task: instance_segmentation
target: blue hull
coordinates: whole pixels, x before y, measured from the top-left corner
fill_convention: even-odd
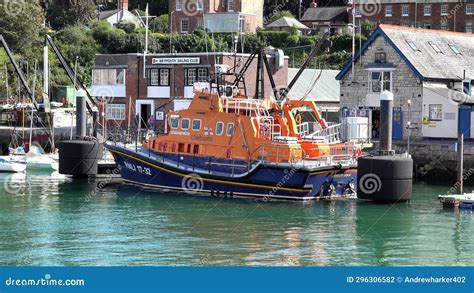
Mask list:
[[[355,195],[357,176],[355,166],[331,166],[313,168],[273,165],[256,162],[250,165],[225,159],[217,161],[213,158],[207,158],[177,155],[165,155],[147,150],[135,151],[121,147],[107,145],[106,147],[111,151],[120,170],[122,178],[128,182],[161,189],[181,191],[191,194],[205,193],[213,196],[236,197],[247,197],[260,198],[266,200],[293,200],[302,201],[315,200],[327,197],[347,197]]]

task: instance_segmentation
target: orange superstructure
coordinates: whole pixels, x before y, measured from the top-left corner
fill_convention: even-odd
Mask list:
[[[207,157],[234,159],[246,161],[261,160],[277,163],[299,161],[303,159],[314,159],[336,155],[353,154],[354,148],[351,144],[329,143],[322,140],[307,140],[298,129],[298,124],[292,110],[303,107],[309,108],[314,114],[320,129],[324,129],[328,127],[326,122],[321,117],[314,102],[286,100],[279,104],[276,100],[269,98],[261,100],[250,99],[244,96],[221,97],[216,94],[203,91],[196,94],[188,109],[169,113],[168,116],[166,134],[150,139],[144,143],[144,147],[149,148],[159,152]]]

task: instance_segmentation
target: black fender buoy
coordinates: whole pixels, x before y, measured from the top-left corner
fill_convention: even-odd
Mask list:
[[[388,155],[390,156],[372,156],[358,158],[357,198],[367,199],[379,202],[402,202],[411,200],[412,196],[413,161],[410,157],[406,156]]]
[[[59,174],[70,175],[74,177],[84,177],[96,175],[98,174],[98,161],[103,157],[103,145],[95,141],[77,140],[71,140],[67,141],[64,141],[59,144]]]

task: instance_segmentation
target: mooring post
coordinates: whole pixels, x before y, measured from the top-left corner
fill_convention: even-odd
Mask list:
[[[392,93],[388,91],[384,91],[380,97],[381,110],[380,117],[380,148],[381,152],[386,153],[390,153],[392,150],[392,131],[393,109],[393,97],[394,97]]]
[[[458,150],[457,170],[457,190],[458,194],[463,194],[463,151],[464,147],[463,146],[464,138],[464,134],[460,134],[458,137],[458,147],[457,152]]]
[[[87,120],[86,113],[86,92],[82,89],[77,91],[76,96],[76,135],[79,139],[83,139],[86,135]]]

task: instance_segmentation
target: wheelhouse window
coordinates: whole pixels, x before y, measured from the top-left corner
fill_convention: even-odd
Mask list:
[[[170,127],[173,129],[177,129],[179,124],[179,116],[173,115],[170,118]]]
[[[217,122],[216,127],[216,134],[217,136],[221,136],[223,134],[224,130],[224,123],[222,122]]]
[[[189,130],[190,126],[190,119],[184,118],[186,119],[182,119],[181,122],[181,128],[184,130]]]
[[[432,121],[442,121],[442,104],[430,104],[429,107],[429,120]]]
[[[228,123],[227,126],[227,133],[226,131],[227,136],[233,136],[234,132],[234,123]]]
[[[106,115],[107,119],[114,120],[125,120],[125,104],[108,104],[107,107]]]
[[[374,72],[369,72],[369,93],[380,93],[386,90],[391,91],[391,72],[387,71],[383,72],[377,71],[372,71]]]
[[[199,131],[201,129],[201,125],[202,123],[200,119],[194,119],[192,123],[192,130],[195,131]]]
[[[96,85],[124,85],[125,83],[125,69],[94,69],[93,72],[93,84]]]
[[[149,75],[148,86],[169,86],[170,84],[170,69],[166,68],[164,69],[150,69],[149,71]]]

